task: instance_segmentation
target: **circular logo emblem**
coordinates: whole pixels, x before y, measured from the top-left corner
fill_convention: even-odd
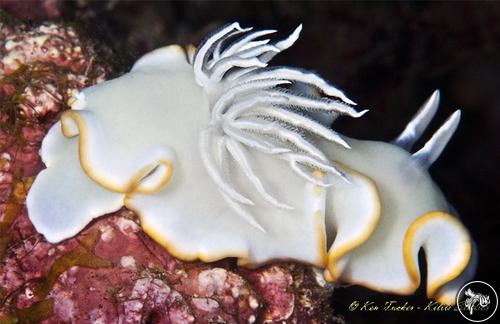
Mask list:
[[[456,302],[459,311],[463,317],[472,322],[482,322],[491,318],[497,310],[498,302],[498,297],[496,292],[492,286],[482,281],[473,281],[464,285],[460,290],[456,298]]]

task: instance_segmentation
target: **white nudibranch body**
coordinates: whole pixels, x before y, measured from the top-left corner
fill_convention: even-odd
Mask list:
[[[210,36],[194,51],[170,46],[153,51],[136,62],[130,72],[118,78],[85,89],[75,97],[71,110],[66,111],[45,137],[40,153],[46,168],[37,177],[27,197],[29,216],[35,227],[49,242],[57,242],[76,235],[94,218],[117,210],[124,206],[136,212],[146,233],[180,259],[211,261],[234,256],[240,265],[253,267],[275,260],[294,260],[323,268],[326,280],[358,283],[378,290],[406,294],[413,293],[420,284],[418,252],[423,247],[427,261],[427,291],[430,298],[452,304],[459,285],[473,275],[475,265],[472,242],[466,229],[452,213],[452,209],[426,171],[441,152],[458,125],[459,112],[455,112],[422,149],[412,155],[408,151],[423,132],[436,111],[439,99],[437,92],[426,102],[403,132],[392,144],[350,139],[336,133],[329,126],[339,114],[359,118],[364,112],[357,112],[352,101],[339,90],[314,73],[287,67],[268,67],[269,60],[298,40],[300,26],[287,39],[273,43],[261,37],[275,32],[271,30],[252,32],[235,23],[221,28]]]

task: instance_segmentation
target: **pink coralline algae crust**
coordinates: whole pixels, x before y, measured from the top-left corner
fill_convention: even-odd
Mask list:
[[[290,269],[286,267],[274,266],[270,266],[262,271],[256,272],[250,272],[246,275],[255,286],[257,291],[259,291],[269,305],[273,305],[263,313],[263,319],[266,321],[281,321],[289,318],[294,310],[295,300],[295,296],[293,292],[293,277]]]
[[[19,128],[1,127],[0,133],[0,323],[253,323],[329,323],[341,320],[333,315],[328,303],[329,291],[318,286],[312,271],[305,266],[286,263],[271,264],[254,270],[238,268],[234,259],[227,259],[216,263],[186,262],[176,259],[143,232],[135,213],[124,209],[96,220],[77,236],[57,244],[51,244],[35,231],[28,217],[24,199],[35,176],[43,167],[38,152],[42,139],[61,111],[68,108],[69,95],[78,89],[103,80],[109,71],[108,67],[93,62],[93,51],[69,28],[54,25],[32,28],[3,26],[0,30],[0,83],[1,89],[0,108],[10,104],[10,110],[0,109],[0,120],[19,123]],[[25,102],[36,107],[37,113],[29,113]],[[46,54],[58,50],[56,55]]]
[[[13,114],[21,116],[28,120],[41,119],[51,112],[56,113],[65,107],[69,98],[77,92],[80,88],[103,81],[107,71],[104,67],[94,64],[95,54],[89,43],[81,40],[73,29],[69,27],[63,27],[53,24],[46,24],[30,29],[22,25],[17,25],[13,27],[6,25],[0,27],[0,76],[2,80],[0,84],[0,94],[11,99],[2,110],[14,110],[14,104],[16,111],[12,111],[5,118],[10,118],[4,122],[14,123]]]
[[[20,65],[38,62],[52,63],[60,67],[68,68],[74,72],[78,72],[82,66],[86,65],[88,58],[84,55],[81,42],[73,29],[52,24],[44,24],[29,30],[22,27],[15,27],[13,32],[9,31],[9,27],[4,27],[8,32],[0,32],[4,36],[3,43],[1,65],[4,74],[9,74],[16,70]]]

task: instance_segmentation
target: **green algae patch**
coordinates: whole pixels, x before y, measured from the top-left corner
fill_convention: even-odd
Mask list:
[[[0,315],[0,324],[33,324],[38,323],[49,318],[53,315],[53,306],[54,302],[53,299],[48,299],[33,303],[31,306],[23,309],[15,309],[13,314],[4,314]]]
[[[110,267],[114,264],[106,259],[96,256],[92,251],[98,235],[98,230],[93,230],[88,233],[84,239],[80,241],[80,245],[73,250],[66,253],[54,262],[48,275],[42,285],[35,290],[35,295],[40,298],[44,298],[50,291],[60,275],[72,267],[77,266],[96,269]]]
[[[30,186],[31,186],[32,181],[31,177],[29,180],[25,181],[20,180],[21,169],[14,172],[14,179],[9,196],[8,200],[4,207],[4,214],[3,219],[0,223],[0,260],[2,259],[6,251],[11,238],[9,231],[10,228],[21,212],[23,203]],[[0,272],[2,268],[0,263]]]

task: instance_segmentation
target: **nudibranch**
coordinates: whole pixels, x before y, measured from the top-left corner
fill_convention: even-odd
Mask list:
[[[413,144],[422,134],[437,110],[439,99],[438,91],[425,103],[399,137],[390,143],[351,139],[337,133],[329,126],[339,114],[357,118],[366,113],[353,108],[356,104],[335,87],[314,73],[290,67],[271,67],[267,64],[276,54],[288,48],[299,38],[301,25],[286,39],[275,42],[262,38],[275,30],[252,31],[234,22],[216,31],[195,49],[174,45],[158,49],[141,57],[127,74],[83,90],[73,98],[72,106],[50,130],[43,141],[40,153],[46,168],[37,176],[27,198],[29,216],[36,229],[51,243],[73,237],[95,218],[125,207],[136,212],[144,231],[176,257],[185,260],[213,261],[228,257],[236,258],[241,266],[254,267],[276,260],[292,260],[323,269],[326,280],[357,283],[380,291],[411,294],[421,285],[418,252],[423,247],[427,262],[427,294],[431,298],[451,304],[460,285],[473,275],[475,266],[474,245],[468,233],[427,171],[443,150],[458,125],[460,112],[455,112],[419,151],[409,154]]]

